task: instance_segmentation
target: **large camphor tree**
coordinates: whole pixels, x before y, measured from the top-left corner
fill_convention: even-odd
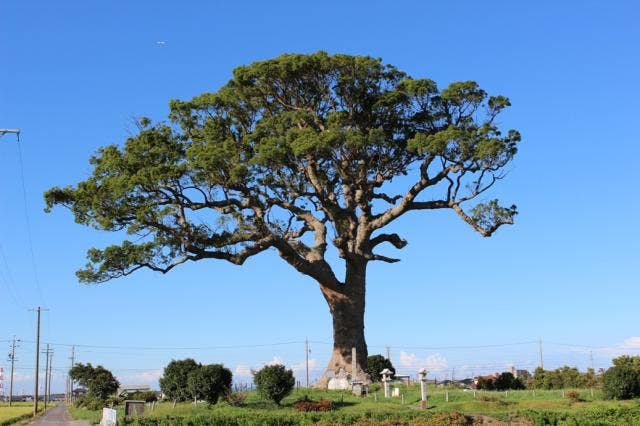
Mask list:
[[[218,259],[241,265],[249,258],[272,248],[293,268],[316,281],[333,317],[334,349],[326,371],[343,371],[363,377],[367,356],[364,332],[365,292],[368,263],[375,261],[393,263],[399,260],[380,253],[379,246],[387,243],[400,250],[407,244],[401,235],[383,232],[387,226],[409,212],[448,209],[486,238],[503,225],[513,223],[516,207],[502,207],[496,199],[472,202],[505,176],[505,166],[513,159],[520,136],[517,131],[500,132],[495,119],[510,102],[505,96],[489,96],[474,81],[456,82],[441,90],[430,79],[415,79],[378,59],[364,56],[334,55],[320,52],[308,55],[290,54],[236,68],[230,81],[216,92],[203,94],[187,101],[171,100],[169,122],[153,124],[147,119],[139,119],[139,132],[122,146],[106,146],[90,159],[94,174],[75,186],[55,187],[45,193],[47,211],[57,204],[70,208],[77,222],[105,231],[125,231],[134,238],[102,249],[90,248],[86,268],[76,272],[80,282],[91,283],[108,281],[145,268],[165,273],[189,260]],[[351,348],[357,348],[356,372],[352,372]]]

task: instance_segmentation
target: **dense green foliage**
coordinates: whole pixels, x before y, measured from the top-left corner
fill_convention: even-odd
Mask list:
[[[292,370],[288,370],[282,365],[267,365],[254,373],[254,382],[258,392],[262,397],[279,405],[282,399],[286,396],[290,394],[294,387],[295,383],[295,379]]]
[[[493,377],[481,376],[477,378],[476,388],[479,390],[488,390],[490,391],[495,389]]]
[[[525,387],[524,383],[513,375],[511,372],[503,372],[495,378],[494,383],[494,388],[499,391],[510,390],[524,389]]]
[[[188,358],[183,360],[173,360],[165,367],[163,375],[159,380],[160,388],[167,398],[176,401],[185,401],[193,398],[188,388],[188,378],[190,373],[199,369],[201,365],[191,358]]]
[[[601,376],[596,375],[594,370],[590,369],[583,373],[574,367],[564,366],[554,370],[544,370],[538,367],[528,382],[527,387],[533,389],[557,389],[580,388],[600,386],[601,382]]]
[[[627,366],[635,370],[640,372],[640,356],[633,356],[623,355],[613,359],[612,362],[614,366]]]
[[[366,371],[369,376],[373,382],[380,382],[382,377],[380,373],[386,368],[393,372],[392,377],[394,376],[396,371],[392,364],[390,360],[381,355],[372,355],[367,358],[367,366]]]
[[[346,425],[378,425],[391,426],[425,424],[451,425],[461,417],[458,413],[470,415],[477,421],[483,416],[513,424],[528,424],[524,421],[529,418],[538,425],[636,425],[640,417],[640,406],[637,401],[603,401],[601,390],[578,389],[581,402],[574,403],[568,399],[570,389],[563,392],[559,390],[514,390],[507,393],[484,391],[469,392],[459,389],[428,385],[429,407],[426,411],[419,411],[420,389],[416,383],[407,387],[402,386],[401,391],[404,395],[404,402],[399,398],[383,399],[379,390],[377,399],[372,395],[365,397],[356,397],[347,392],[312,389],[296,389],[277,406],[265,402],[255,390],[246,392],[247,397],[242,407],[235,407],[221,401],[211,408],[207,404],[179,403],[174,408],[172,402],[161,403],[145,413],[149,424],[178,425],[214,424],[267,425],[294,424],[323,426]],[[333,411],[302,413],[295,412],[293,404],[306,397],[312,400],[333,400]],[[92,418],[84,412],[79,415],[97,422],[101,416],[97,410]],[[444,421],[445,419],[451,423],[419,423],[430,421]],[[122,417],[122,407],[118,407],[120,419]],[[74,417],[78,410],[73,408]],[[447,402],[445,392],[449,397]]]
[[[342,257],[357,253],[369,260],[387,260],[370,252],[370,248],[349,246],[357,237],[349,225],[366,224],[368,236],[409,210],[450,209],[486,237],[502,225],[512,223],[516,207],[501,207],[495,199],[466,210],[462,208],[504,176],[502,171],[515,155],[520,136],[514,129],[504,134],[497,128],[496,116],[511,103],[505,96],[490,96],[473,81],[455,82],[440,90],[431,79],[415,79],[378,59],[364,56],[331,55],[321,52],[309,55],[286,55],[234,69],[233,78],[216,92],[203,94],[187,101],[172,100],[169,124],[152,125],[148,119],[139,120],[140,131],[121,147],[111,145],[103,148],[90,160],[94,174],[74,187],[53,188],[45,194],[47,210],[59,203],[71,209],[78,223],[109,231],[123,230],[143,238],[102,249],[89,249],[87,268],[77,273],[82,282],[97,282],[123,276],[143,267],[165,271],[184,261],[211,258],[241,263],[248,257],[274,246],[292,265],[313,277],[317,272],[300,263],[310,251],[323,249],[304,244],[303,234],[315,231],[317,238],[335,229],[333,241]],[[421,171],[411,192],[395,196],[385,192],[385,184],[414,170]],[[427,188],[434,188],[444,183],[443,197],[420,202],[414,198]],[[191,213],[209,209],[218,219],[204,225]],[[287,222],[290,213],[302,222],[297,229]],[[381,201],[389,203],[391,208],[377,212]],[[324,228],[325,220],[335,223],[335,227]],[[402,245],[386,239],[400,249]]]
[[[73,366],[69,372],[70,377],[81,386],[87,389],[86,401],[94,400],[98,403],[105,400],[117,391],[119,383],[110,371],[101,366],[94,367],[89,363],[85,364],[79,363]]]
[[[630,364],[625,364],[621,363],[610,368],[604,373],[603,389],[605,398],[610,399],[630,399],[640,396],[640,371]]]
[[[231,391],[232,375],[231,371],[220,364],[213,364],[209,365],[204,365],[190,372],[188,377],[187,384],[188,389],[192,397],[196,400],[203,400],[212,405],[216,403],[218,399]]]

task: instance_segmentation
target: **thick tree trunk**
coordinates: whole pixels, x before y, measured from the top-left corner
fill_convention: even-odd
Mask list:
[[[348,268],[344,288],[336,289],[320,285],[320,289],[328,304],[333,321],[333,350],[331,358],[325,372],[318,382],[318,387],[326,388],[330,379],[334,377],[369,382],[369,379],[365,372],[368,353],[364,333],[365,291],[365,275],[366,265],[363,264]],[[354,375],[352,359],[352,348],[356,348],[356,370]]]

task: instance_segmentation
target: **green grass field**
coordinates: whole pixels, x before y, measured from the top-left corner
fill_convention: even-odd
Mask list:
[[[278,407],[261,400],[255,391],[249,391],[244,406],[234,407],[223,401],[210,408],[205,404],[179,403],[174,408],[171,402],[158,403],[146,408],[145,419],[128,419],[129,423],[149,425],[190,423],[195,425],[202,424],[277,424],[281,425],[296,424],[377,424],[378,420],[386,419],[387,424],[407,424],[412,419],[426,419],[433,414],[456,412],[478,419],[484,416],[499,420],[527,419],[532,424],[559,424],[628,425],[640,424],[640,401],[603,401],[601,391],[585,389],[578,389],[579,401],[573,402],[562,395],[562,391],[529,390],[502,392],[480,391],[474,392],[457,389],[429,388],[427,410],[419,411],[420,394],[418,385],[409,386],[399,385],[403,398],[392,398],[385,400],[382,391],[378,390],[365,397],[356,397],[345,391],[325,391],[313,389],[297,389]],[[327,399],[334,401],[335,409],[327,413],[298,413],[292,407],[293,402],[305,396],[314,400]],[[100,420],[101,412],[72,407],[72,416],[77,419],[86,419],[96,424]],[[122,419],[123,409],[120,405],[117,416]],[[362,423],[364,417],[368,422]]]
[[[11,407],[6,403],[0,403],[0,426],[4,426],[12,424],[19,421],[30,417],[33,412],[33,403],[23,402],[13,402]]]

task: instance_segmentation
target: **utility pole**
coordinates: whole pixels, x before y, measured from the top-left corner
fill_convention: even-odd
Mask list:
[[[542,338],[540,338],[539,341],[539,349],[540,367],[543,371],[544,370],[543,357],[543,351],[542,342]]]
[[[12,404],[13,392],[14,365],[16,360],[15,355],[15,351],[17,343],[21,341],[16,339],[15,335],[14,334],[12,341],[11,354],[10,352],[9,358],[11,362],[10,382],[9,401],[9,406],[13,405]]]
[[[51,382],[52,368],[53,348],[49,353],[49,368],[48,375],[47,398],[47,402],[49,402],[51,398]]]
[[[75,346],[72,346],[70,360],[71,360],[71,364],[67,379],[68,383],[69,390],[68,397],[68,401],[71,402],[73,401],[73,380],[70,375],[70,370],[74,367],[75,361]]]
[[[308,358],[309,352],[309,347],[308,340],[306,337],[305,342],[305,357],[306,377],[306,387],[309,388],[309,356]]]
[[[594,361],[593,356],[593,352],[594,351],[590,350],[590,360],[591,368],[594,372],[595,374]]]
[[[46,350],[41,352],[46,356],[45,367],[45,380],[43,392],[44,400],[44,408],[46,412],[47,407],[48,397],[47,388],[48,390],[49,370],[50,354],[50,350],[49,343],[48,345],[47,343]]]
[[[34,410],[33,415],[36,416],[38,411],[38,405],[39,395],[38,391],[39,381],[39,366],[40,344],[40,325],[41,311],[46,311],[49,309],[43,309],[39,306],[31,310],[36,312],[36,344],[35,353],[36,357],[35,362],[35,374],[34,397]],[[0,129],[0,134],[2,134],[2,129]]]
[[[386,346],[386,356],[387,360],[391,361],[390,352],[390,346]]]

